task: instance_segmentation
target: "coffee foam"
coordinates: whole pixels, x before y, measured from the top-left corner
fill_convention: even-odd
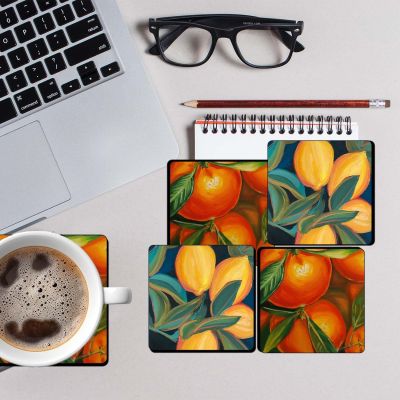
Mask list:
[[[8,254],[0,260],[0,338],[15,347],[29,351],[44,351],[58,347],[70,339],[80,327],[85,319],[88,307],[88,289],[82,273],[73,261],[63,254],[55,250],[45,247],[25,247]]]

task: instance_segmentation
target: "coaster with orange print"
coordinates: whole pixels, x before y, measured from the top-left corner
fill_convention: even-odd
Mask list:
[[[108,361],[108,356],[109,352],[108,347],[108,306],[104,306],[100,322],[95,334],[85,346],[78,352],[70,358],[58,365],[60,366],[105,366]],[[108,286],[108,241],[105,235],[63,235],[80,246],[90,257],[98,270],[103,286]],[[4,360],[0,359],[0,366],[11,366]],[[0,240],[6,237],[5,235],[0,235]]]
[[[258,297],[259,310],[258,329],[258,347],[261,352],[270,353],[363,353],[365,346],[365,334],[364,251],[359,248],[275,248],[259,248],[258,258],[259,262]]]

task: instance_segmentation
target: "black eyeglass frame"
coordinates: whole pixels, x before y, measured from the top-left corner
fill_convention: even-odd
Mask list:
[[[149,53],[160,56],[164,61],[172,65],[184,67],[195,67],[205,64],[211,57],[215,49],[218,39],[223,38],[229,38],[235,51],[240,60],[247,65],[254,68],[267,69],[281,67],[289,62],[294,52],[301,52],[305,47],[296,40],[302,34],[304,26],[304,21],[263,18],[253,16],[234,14],[204,14],[202,15],[192,15],[176,17],[168,17],[153,19],[149,19],[149,30],[155,36],[156,44],[149,49]],[[237,40],[237,36],[242,30],[257,29],[263,30],[270,29],[279,33],[278,39],[289,49],[289,53],[286,59],[280,63],[272,65],[257,65],[247,61],[241,52]],[[200,62],[192,64],[187,64],[179,63],[169,59],[164,52],[185,30],[179,29],[171,32],[160,39],[160,28],[172,25],[184,28],[195,27],[206,30],[211,34],[212,42],[208,53],[204,60]],[[228,27],[218,27],[219,22],[224,22],[233,25]],[[214,22],[216,26],[211,26],[209,22]],[[167,42],[163,50],[162,43]],[[208,23],[201,23],[204,19]],[[290,31],[291,35],[286,32]]]

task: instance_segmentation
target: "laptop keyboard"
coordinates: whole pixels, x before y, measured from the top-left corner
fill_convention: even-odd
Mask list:
[[[28,114],[42,109],[68,97],[74,95],[122,73],[120,63],[92,1],[88,0],[0,0],[0,125],[12,122]]]

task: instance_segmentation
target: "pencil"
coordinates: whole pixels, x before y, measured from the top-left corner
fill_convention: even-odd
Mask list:
[[[390,100],[372,99],[370,100],[195,100],[186,102],[181,105],[193,108],[390,108]]]

